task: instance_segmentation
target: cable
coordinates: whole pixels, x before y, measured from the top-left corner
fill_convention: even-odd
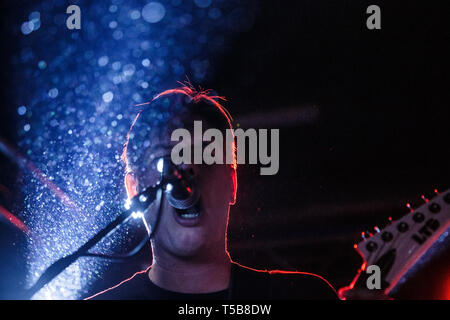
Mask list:
[[[79,256],[81,257],[94,257],[103,259],[116,260],[125,260],[133,257],[140,252],[140,251],[145,245],[150,238],[147,234],[139,243],[137,246],[130,251],[124,254],[116,254],[110,255],[98,253],[94,252],[95,253],[86,253]]]
[[[90,253],[88,252],[84,254],[80,255],[80,257],[94,257],[102,259],[115,260],[119,262],[123,262],[123,260],[126,260],[136,255],[154,235],[156,231],[159,224],[160,218],[162,211],[162,205],[164,197],[164,192],[160,189],[157,194],[157,199],[156,200],[158,204],[157,216],[156,217],[155,225],[151,233],[146,235],[142,241],[133,249],[131,251],[124,254],[116,254],[110,255],[98,253]]]
[[[114,229],[130,218],[131,214],[137,210],[145,210],[155,199],[159,195],[160,199],[162,191],[160,185],[155,185],[145,190],[133,198],[140,199],[142,195],[145,195],[145,200],[138,200],[133,203],[129,209],[123,212],[115,219],[83,245],[76,251],[58,260],[48,267],[31,288],[27,290],[21,295],[21,299],[27,300],[32,298],[32,296],[74,262],[81,256],[88,254],[88,251],[104,238],[108,236]],[[158,215],[159,215],[161,209],[158,209]],[[154,232],[150,233],[151,238]]]

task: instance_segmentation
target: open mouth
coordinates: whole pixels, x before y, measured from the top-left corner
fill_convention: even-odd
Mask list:
[[[200,222],[201,218],[201,212],[200,210],[196,210],[193,208],[186,210],[179,209],[175,209],[174,216],[176,221],[181,225],[187,227],[191,227],[195,226]]]
[[[194,219],[198,217],[199,216],[199,212],[194,213],[182,212],[177,212],[178,216],[183,219]]]

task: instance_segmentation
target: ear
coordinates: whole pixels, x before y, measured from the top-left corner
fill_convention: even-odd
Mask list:
[[[138,181],[133,172],[128,172],[125,177],[125,185],[127,193],[129,199],[131,199],[138,194]]]
[[[232,187],[231,194],[230,205],[234,205],[236,203],[237,185],[237,174],[236,169],[233,169],[231,175],[232,180],[231,189]]]

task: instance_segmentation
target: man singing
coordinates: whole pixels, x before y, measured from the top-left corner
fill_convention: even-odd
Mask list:
[[[182,164],[176,167],[192,175],[200,195],[198,212],[193,213],[175,208],[169,202],[166,196],[162,196],[160,206],[155,200],[144,213],[144,219],[152,233],[151,242],[154,263],[147,269],[137,273],[117,285],[91,297],[97,299],[154,299],[158,300],[229,299],[337,299],[336,292],[328,282],[318,275],[300,272],[258,270],[246,267],[232,261],[227,250],[227,227],[230,206],[235,203],[237,188],[236,159],[233,163],[193,164]],[[201,121],[204,128],[216,128],[223,132],[232,128],[230,114],[219,104],[220,97],[210,96],[208,91],[196,91],[191,85],[165,91],[156,96],[151,103],[147,104],[135,120],[128,134],[123,156],[126,169],[125,184],[129,200],[142,190],[157,183],[161,176],[158,161],[163,157],[170,157],[173,148],[179,141],[171,141],[171,133],[178,128],[183,128],[193,131],[195,121]],[[231,145],[223,145],[224,151],[229,148],[234,151],[234,141]]]

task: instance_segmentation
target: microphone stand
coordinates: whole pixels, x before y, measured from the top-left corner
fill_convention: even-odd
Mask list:
[[[80,257],[86,254],[93,247],[117,227],[127,220],[133,212],[139,211],[143,211],[155,200],[157,191],[162,187],[161,183],[144,190],[132,199],[130,208],[123,212],[114,220],[73,253],[66,256],[58,260],[45,270],[45,271],[31,288],[27,290],[22,296],[21,299],[28,300],[36,293],[68,267]]]

